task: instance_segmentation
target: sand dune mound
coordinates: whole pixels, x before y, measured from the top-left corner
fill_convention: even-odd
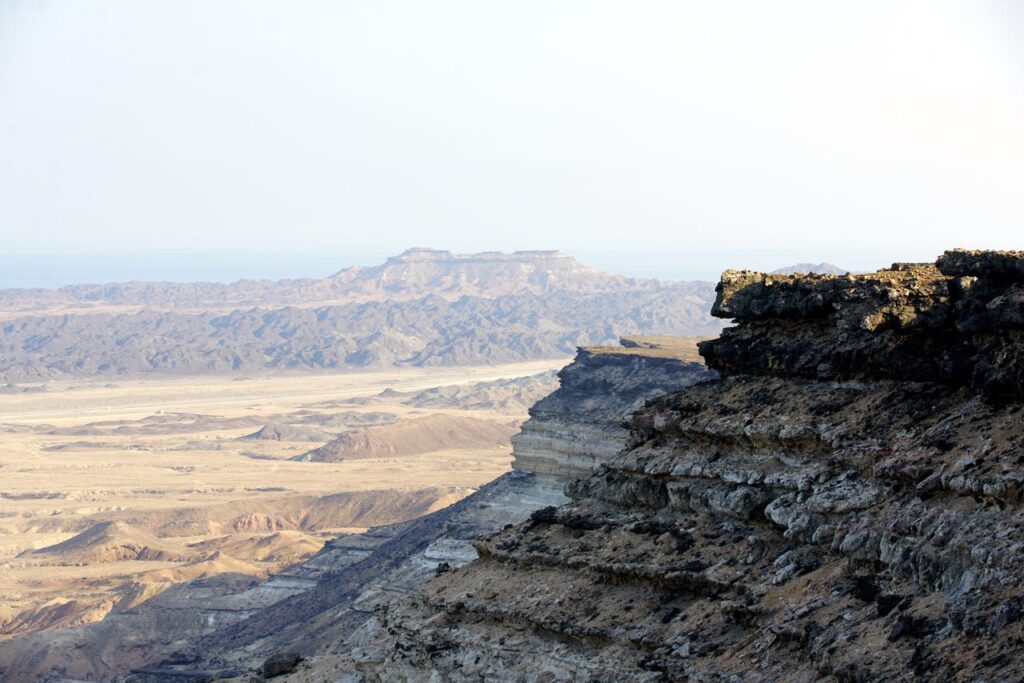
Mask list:
[[[297,441],[325,441],[331,438],[331,435],[314,428],[303,426],[296,426],[283,423],[269,422],[256,432],[240,437],[245,440]]]
[[[349,527],[371,527],[416,518],[450,505],[472,493],[473,489],[461,487],[429,487],[411,491],[387,490],[357,492],[346,492],[320,497],[306,511],[298,527],[310,531],[334,529]]]
[[[47,628],[66,628],[99,621],[109,611],[111,604],[108,602],[97,604],[75,599],[56,598],[38,606],[20,611],[0,627],[0,635],[9,636],[24,634]]]
[[[292,460],[320,462],[339,462],[343,460],[409,456],[443,450],[496,448],[509,445],[511,436],[518,430],[510,426],[470,417],[436,414],[420,418],[402,421],[394,424],[351,430],[343,433],[324,446],[294,458]]]
[[[158,538],[138,528],[122,522],[104,521],[63,542],[30,552],[33,557],[43,556],[52,559],[56,564],[78,566],[132,560],[161,561],[183,561],[191,558],[186,549],[172,541]]]
[[[135,578],[136,583],[177,583],[203,577],[230,573],[264,577],[268,574],[267,570],[249,562],[238,558],[220,550],[216,550],[207,557],[166,569],[159,569],[144,573]]]
[[[455,385],[435,387],[420,391],[403,394],[394,391],[393,397],[402,398],[405,405],[423,408],[455,408],[471,410],[489,409],[496,410],[525,410],[559,387],[555,370],[535,375],[475,383],[470,385]],[[380,397],[386,397],[383,391]]]
[[[323,541],[313,536],[298,531],[284,530],[269,534],[241,534],[207,540],[189,547],[204,552],[219,552],[236,559],[253,562],[293,562],[304,558],[318,551],[323,545]]]
[[[124,587],[119,601],[113,607],[113,611],[121,611],[132,608],[157,596],[175,585],[201,578],[217,577],[218,581],[228,580],[228,576],[243,578],[265,579],[270,574],[266,569],[229,555],[219,550],[207,557],[170,568],[153,570],[136,576]]]

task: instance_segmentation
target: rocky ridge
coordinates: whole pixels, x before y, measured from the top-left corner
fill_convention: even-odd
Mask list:
[[[1024,426],[1021,323],[1024,252],[948,252],[934,264],[904,265],[862,276],[778,276],[732,270],[722,276],[714,313],[738,321],[718,339],[702,343],[700,352],[721,377],[651,401],[630,417],[628,443],[590,476],[567,486],[568,503],[535,511],[528,520],[475,541],[481,559],[433,580],[416,593],[383,606],[351,640],[349,672],[350,680],[563,681],[1007,681],[1024,679],[1024,552]],[[335,680],[316,661],[287,681]]]
[[[465,296],[493,298],[514,293],[548,294],[558,291],[584,293],[658,287],[655,280],[622,277],[585,266],[569,256],[556,251],[528,250],[509,253],[492,252],[457,254],[444,250],[413,248],[387,259],[381,265],[347,267],[327,277],[278,280],[242,280],[231,283],[205,282],[160,282],[138,281],[98,284],[74,284],[55,290],[0,289],[0,308],[36,312],[60,307],[87,310],[98,306],[145,307],[154,310],[224,310],[257,306],[313,306],[342,301],[391,301],[419,298],[429,293],[452,301]]]
[[[426,250],[411,250],[376,267],[347,269],[325,280],[234,283],[134,283],[66,288],[64,303],[18,290],[0,291],[0,383],[42,381],[61,378],[224,373],[482,364],[569,357],[578,345],[612,343],[622,335],[645,334],[707,335],[716,333],[721,325],[706,313],[714,294],[710,282],[664,282],[621,277],[593,269],[555,252],[462,255]]]

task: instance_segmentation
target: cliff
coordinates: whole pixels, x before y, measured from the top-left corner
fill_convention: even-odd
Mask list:
[[[414,520],[332,540],[312,559],[262,583],[206,579],[177,587],[148,602],[110,615],[100,623],[36,636],[0,647],[0,679],[27,680],[58,673],[80,679],[173,682],[214,680],[257,670],[264,659],[276,652],[293,650],[311,658],[341,654],[351,669],[348,641],[381,606],[410,595],[440,572],[460,567],[476,559],[475,539],[526,519],[536,510],[565,503],[564,486],[576,476],[589,475],[600,461],[579,458],[580,443],[611,455],[622,448],[629,433],[618,423],[647,399],[662,396],[714,375],[696,361],[695,339],[631,338],[622,341],[629,347],[582,348],[574,361],[559,373],[560,387],[533,410],[514,446],[515,469],[450,507]]]
[[[560,388],[530,408],[530,418],[513,438],[514,470],[570,477],[586,476],[625,447],[629,432],[624,425],[624,419],[648,400],[692,383],[711,379],[716,375],[697,365],[699,358],[695,351],[694,339],[651,337],[630,338],[626,336],[619,347],[581,347],[574,362],[559,372]]]
[[[432,578],[477,559],[476,539],[527,519],[534,511],[567,502],[563,489],[578,476],[588,476],[601,462],[600,456],[580,459],[581,443],[610,456],[622,448],[629,433],[618,423],[649,399],[671,393],[715,375],[695,360],[695,339],[624,338],[624,346],[581,348],[575,360],[559,372],[559,388],[532,409],[529,418],[513,441],[514,469],[451,507],[407,524],[374,530],[363,537],[346,537],[328,544],[308,565],[317,568],[316,581],[298,592],[290,576],[274,578],[265,585],[269,592],[286,583],[294,593],[229,627],[217,630],[190,645],[188,670],[201,663],[204,670],[229,672],[250,670],[273,652],[293,650],[307,657],[348,652],[348,641],[380,607],[412,594]],[[305,565],[291,574],[310,576]],[[127,681],[148,680],[135,675]]]
[[[535,511],[529,519],[475,541],[479,559],[380,609],[356,635],[349,672],[352,680],[923,681],[1004,681],[1024,679],[1020,655],[1024,634],[1024,515],[1021,508],[1024,456],[1022,305],[1024,253],[948,252],[933,265],[900,265],[868,275],[824,276],[726,272],[718,287],[714,315],[738,321],[718,339],[701,344],[701,353],[722,378],[653,400],[629,418],[629,441],[591,476],[568,485],[569,502]],[[326,661],[314,661],[292,680],[326,680]]]

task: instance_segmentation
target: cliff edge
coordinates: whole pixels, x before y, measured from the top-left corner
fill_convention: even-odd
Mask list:
[[[355,665],[346,655],[352,648],[349,640],[382,606],[412,594],[433,577],[477,559],[474,540],[527,519],[535,511],[567,502],[563,487],[576,477],[587,476],[625,446],[629,433],[621,421],[647,401],[715,376],[697,361],[695,339],[640,337],[623,339],[621,347],[589,347],[580,350],[576,359],[559,373],[560,387],[537,405],[513,443],[514,469],[454,505],[414,520],[332,540],[313,558],[259,584],[247,579],[242,585],[207,579],[181,585],[131,609],[113,612],[105,620],[79,628],[36,634],[0,645],[0,680],[120,680],[135,683],[194,683],[238,677],[246,681],[274,653],[295,651],[314,663],[336,655],[316,673],[333,681]]]
[[[569,502],[535,511],[528,520],[475,541],[480,559],[428,582],[421,590],[381,608],[357,635],[350,680],[743,681],[1004,681],[1024,679],[1024,515],[1021,503],[1024,461],[1024,252],[953,252],[930,264],[901,265],[866,275],[774,275],[731,270],[723,275],[713,313],[738,323],[700,349],[709,366],[722,377],[652,400],[630,417],[628,442],[591,475],[568,485]],[[296,680],[325,680],[314,662]]]

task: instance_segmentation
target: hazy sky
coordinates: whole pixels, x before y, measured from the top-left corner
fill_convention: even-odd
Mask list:
[[[858,269],[904,258],[926,259],[951,246],[1024,248],[1024,3],[1019,0],[699,1],[285,1],[0,0],[0,253],[268,252],[382,254],[417,245],[457,250],[559,248],[635,274],[690,262],[695,269],[751,264],[760,252],[785,261],[830,259]]]

